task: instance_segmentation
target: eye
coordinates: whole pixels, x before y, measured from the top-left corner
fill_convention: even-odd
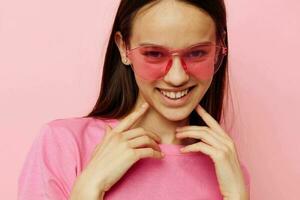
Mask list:
[[[157,58],[163,57],[165,55],[161,52],[157,51],[147,51],[143,53],[145,54],[144,55],[148,57]]]
[[[201,57],[205,55],[205,52],[201,50],[194,50],[196,51],[192,51],[187,54],[188,57],[193,57],[191,58],[195,57],[198,58],[196,57]]]

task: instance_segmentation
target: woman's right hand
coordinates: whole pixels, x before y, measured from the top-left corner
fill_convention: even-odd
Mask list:
[[[161,141],[160,137],[151,131],[147,131],[142,128],[138,128],[130,129],[133,124],[145,113],[149,106],[147,103],[146,107],[142,107],[125,118],[113,129],[108,125],[106,125],[106,132],[102,141],[98,144],[93,152],[90,160],[86,167],[76,181],[73,188],[71,196],[73,200],[77,199],[79,196],[83,199],[88,199],[88,197],[83,194],[88,194],[90,199],[95,199],[103,198],[105,192],[109,190],[127,171],[134,163],[143,158],[149,157],[158,158],[162,158],[163,156],[159,146],[158,145]]]

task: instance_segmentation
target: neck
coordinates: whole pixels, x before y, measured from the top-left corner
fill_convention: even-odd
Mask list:
[[[178,121],[171,121],[167,119],[163,116],[155,111],[155,110],[150,108],[138,125],[146,130],[152,131],[161,137],[161,143],[174,144],[181,144],[181,140],[175,137],[175,133],[176,133],[175,129],[178,127],[188,125],[190,120],[186,119]]]
[[[179,139],[175,137],[175,133],[176,133],[175,129],[178,127],[185,126],[189,125],[189,118],[186,118],[182,120],[176,121],[171,121],[163,116],[154,109],[150,107],[143,115],[132,127],[132,129],[135,128],[141,127],[145,129],[147,131],[151,131],[158,135],[161,139],[161,143],[166,144],[189,144],[193,142],[192,138]],[[138,102],[133,110],[135,111],[140,105]]]

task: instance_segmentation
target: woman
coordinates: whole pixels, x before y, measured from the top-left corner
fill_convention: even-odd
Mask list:
[[[227,72],[227,34],[225,5],[222,0],[181,1],[177,0],[157,0],[153,1],[135,0],[122,0],[115,19],[106,54],[100,96],[93,110],[89,115],[79,118],[53,120],[43,127],[39,136],[34,143],[24,165],[19,181],[19,199],[70,199],[74,200],[119,199],[170,199],[249,200],[249,175],[246,168],[241,165],[233,142],[229,135],[219,124],[223,107],[223,99],[225,95]]]

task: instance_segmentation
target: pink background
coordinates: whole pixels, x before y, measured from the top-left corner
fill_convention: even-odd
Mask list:
[[[50,120],[84,115],[92,108],[98,95],[101,72],[107,39],[119,1],[103,1],[64,0],[41,1],[31,0],[24,1],[8,0],[0,0],[0,110],[0,132],[2,137],[0,141],[0,157],[1,161],[0,180],[0,189],[1,199],[15,199],[18,175],[31,144],[42,124]],[[299,63],[300,31],[299,23],[300,13],[300,3],[296,0],[285,1],[275,0],[227,0],[230,52],[231,84],[236,114],[236,118],[233,135],[242,161],[246,164],[251,175],[251,200],[271,200],[299,200],[300,192],[299,187],[300,183],[299,128],[300,94],[298,81],[300,77]]]

